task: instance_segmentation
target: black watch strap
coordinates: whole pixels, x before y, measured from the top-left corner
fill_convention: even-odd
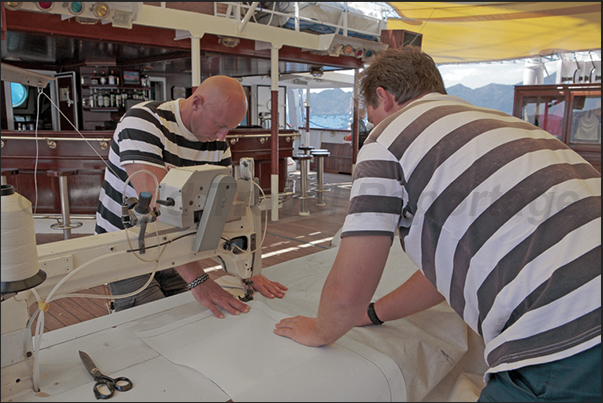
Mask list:
[[[380,325],[384,323],[382,320],[380,320],[376,314],[374,307],[375,303],[374,301],[371,301],[369,305],[367,310],[368,316],[372,323],[376,325]]]

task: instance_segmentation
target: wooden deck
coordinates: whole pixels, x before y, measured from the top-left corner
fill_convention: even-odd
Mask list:
[[[325,173],[325,179],[331,190],[325,193],[324,200],[327,206],[321,207],[316,206],[316,201],[311,199],[307,201],[310,216],[299,216],[300,200],[295,198],[287,200],[279,211],[279,220],[275,222],[270,221],[270,214],[265,238],[262,248],[262,266],[267,267],[318,252],[330,248],[330,241],[343,224],[349,203],[351,176],[344,174]],[[102,299],[78,298],[64,298],[51,302],[49,310],[45,316],[45,331],[50,331],[109,314],[106,300]],[[36,234],[38,244],[63,240],[62,232],[55,234]],[[214,268],[209,271],[211,277],[215,279],[225,274],[223,270],[215,267],[216,263],[212,260],[202,261],[204,268]],[[98,286],[91,289],[79,291],[83,293],[108,294],[108,288],[104,286]],[[30,306],[30,311],[34,313],[36,305]],[[265,211],[262,216],[262,226],[266,217]],[[299,181],[296,185],[298,189]]]

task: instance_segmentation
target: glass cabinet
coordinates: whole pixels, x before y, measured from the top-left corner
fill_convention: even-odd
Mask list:
[[[601,172],[601,87],[600,83],[580,85],[568,84],[515,86],[515,92],[513,114],[518,117],[543,129],[571,147]]]

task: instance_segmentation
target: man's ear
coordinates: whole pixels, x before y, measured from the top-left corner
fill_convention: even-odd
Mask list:
[[[204,100],[202,95],[196,94],[197,95],[193,95],[192,104],[193,109],[196,110],[204,104]]]
[[[378,87],[376,91],[376,93],[380,101],[384,103],[384,111],[387,113],[391,112],[393,107],[395,103],[395,99],[393,95],[382,87]]]

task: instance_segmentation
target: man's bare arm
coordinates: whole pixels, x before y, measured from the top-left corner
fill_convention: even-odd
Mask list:
[[[376,301],[374,307],[377,317],[383,322],[402,318],[429,308],[436,305],[445,299],[418,269],[407,281],[393,291]],[[355,326],[360,326],[371,325],[372,323],[365,311],[362,318]]]
[[[225,317],[219,309],[221,308],[234,315],[249,312],[249,306],[241,301],[235,298],[212,280],[208,280],[191,290],[195,298],[199,303],[207,308],[218,318]],[[156,186],[153,177],[147,173],[140,173],[131,178],[131,182],[139,195],[143,190],[152,194],[154,203]],[[187,264],[175,267],[175,269],[188,284],[206,273],[199,262],[192,262]],[[166,176],[167,170],[161,167],[144,164],[126,164],[125,169],[129,176],[144,169],[152,173],[157,178],[158,184]]]

